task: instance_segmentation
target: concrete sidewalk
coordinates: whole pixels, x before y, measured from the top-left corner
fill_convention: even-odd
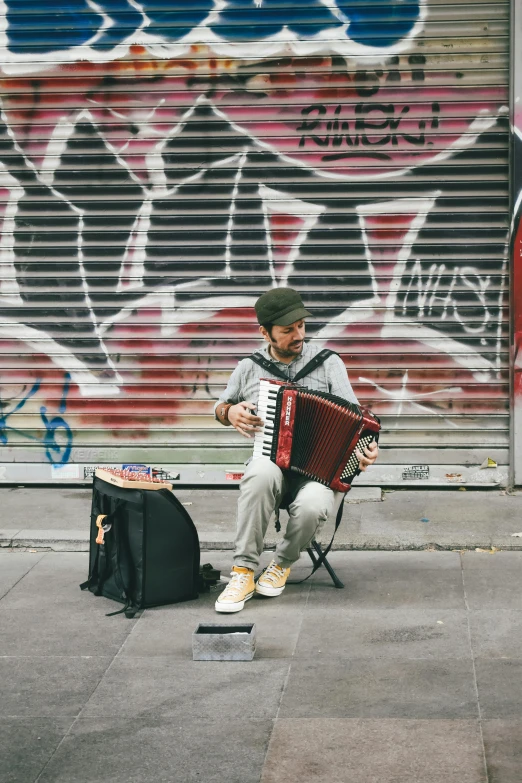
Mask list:
[[[10,783],[295,783],[520,783],[522,766],[522,552],[333,552],[331,560],[347,587],[336,591],[323,569],[307,583],[288,587],[278,599],[253,598],[241,614],[219,619],[232,624],[238,620],[257,623],[258,649],[253,663],[191,661],[191,635],[199,622],[216,622],[215,591],[191,602],[148,610],[135,620],[105,616],[118,605],[77,589],[87,573],[87,554],[10,551],[0,553],[0,781]],[[230,553],[214,551],[205,558],[218,568],[228,569]],[[292,574],[297,578],[309,569],[303,562]]]
[[[347,494],[343,521],[334,542],[337,550],[461,549],[492,548],[517,550],[522,548],[522,493],[510,494],[498,489],[482,490],[403,490],[381,492],[380,488],[356,487]],[[51,488],[0,488],[0,547],[43,548],[58,551],[86,551],[88,544],[91,490],[55,487]],[[233,548],[238,490],[174,490],[196,524],[202,548],[206,550]],[[278,537],[271,525],[266,542],[267,548],[273,548]],[[319,536],[323,542],[329,541],[333,527],[329,523]]]

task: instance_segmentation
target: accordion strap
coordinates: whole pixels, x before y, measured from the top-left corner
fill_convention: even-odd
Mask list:
[[[331,539],[325,550],[323,550],[314,564],[311,572],[307,576],[300,580],[286,582],[289,584],[300,584],[303,582],[308,580],[320,567],[325,561],[332,547],[336,533],[341,522],[344,508],[345,495],[344,494],[337,512],[334,531]]]
[[[296,383],[305,377],[322,364],[323,364],[330,355],[338,355],[330,349],[323,349],[317,354],[291,379],[285,372],[281,370],[271,361],[259,353],[252,354],[249,358],[268,372],[273,375],[281,379],[292,383]]]

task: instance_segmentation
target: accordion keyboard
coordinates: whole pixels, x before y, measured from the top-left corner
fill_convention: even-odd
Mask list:
[[[356,454],[356,450],[354,449],[341,475],[341,481],[349,483],[359,474],[359,460]],[[373,441],[377,439],[374,433],[371,433],[360,438],[356,448],[363,452],[366,447]]]
[[[261,379],[260,383],[258,404],[257,407],[257,415],[263,420],[264,424],[263,429],[255,434],[254,441],[253,460],[262,456],[270,457],[273,448],[275,415],[276,411],[276,400],[280,386],[271,384],[267,381]]]

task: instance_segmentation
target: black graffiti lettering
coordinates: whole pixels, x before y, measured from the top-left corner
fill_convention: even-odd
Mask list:
[[[327,112],[326,106],[319,104],[313,104],[313,105],[303,108],[300,114],[304,117],[308,117],[314,111],[318,113],[318,117],[311,120],[305,120],[296,130],[309,131],[315,129],[321,121],[320,117],[325,115]]]
[[[373,72],[369,72],[365,70],[357,71],[355,75],[355,82],[362,82],[363,84],[356,85],[356,92],[361,97],[370,97],[376,94],[380,88],[380,80],[385,73],[380,69]]]
[[[391,82],[401,82],[402,79],[401,74],[399,70],[390,70],[386,78],[386,83]]]
[[[404,140],[411,144],[418,145],[425,145],[425,136],[424,132],[426,124],[425,120],[420,120],[418,124],[420,133],[418,136],[415,136],[410,134],[402,133]]]
[[[397,130],[402,118],[405,114],[409,113],[410,109],[407,105],[401,109],[398,117],[391,118],[389,122],[391,130]]]
[[[410,109],[407,105],[401,109],[399,114],[396,118],[390,119],[390,128],[393,132],[397,130],[404,115],[409,113]],[[398,146],[398,134],[394,133],[392,135],[392,146]]]
[[[297,129],[302,135],[299,141],[299,148],[305,147],[307,139],[318,147],[358,146],[373,147],[390,145],[398,146],[400,137],[407,143],[418,147],[426,144],[425,130],[427,125],[426,119],[419,120],[418,127],[419,133],[396,133],[402,118],[410,111],[410,106],[397,107],[390,103],[377,103],[363,102],[356,104],[354,109],[350,106],[344,107],[355,112],[356,118],[352,134],[347,121],[340,121],[339,115],[343,106],[339,105],[333,110],[334,119],[326,117],[333,111],[324,104],[313,104],[302,109],[301,114],[303,120]],[[379,92],[383,83],[396,83],[402,81],[399,56],[394,56],[388,61],[390,68],[386,70],[380,69],[370,70],[362,69],[353,74],[343,71],[350,80],[355,82],[355,90],[360,97],[371,98]],[[425,81],[424,67],[427,58],[421,54],[415,54],[408,57],[412,81]],[[431,129],[437,129],[439,125],[440,104],[432,102],[432,110]],[[375,116],[369,117],[370,113],[381,112],[386,116],[380,120]]]
[[[401,82],[402,78],[400,70],[399,71],[400,60],[398,55],[393,56],[387,61],[390,66],[396,66],[390,68],[387,74],[385,81],[386,83],[391,82]]]
[[[313,105],[306,107],[300,112],[303,117],[309,117],[313,112],[317,112],[316,116],[312,118],[303,120],[303,122],[297,127],[297,131],[308,133],[320,125],[322,121],[321,117],[327,113],[327,107],[321,104],[313,104]],[[323,145],[323,141],[316,136],[311,136],[311,140],[320,145]],[[307,136],[303,135],[298,146],[303,147]]]
[[[414,54],[409,56],[408,61],[410,65],[424,65],[426,61],[425,55],[419,54]],[[412,68],[412,81],[424,81],[425,77],[424,69],[420,68]]]
[[[356,83],[356,91],[359,96],[365,98],[371,97],[377,94],[381,88],[381,81],[383,78],[385,83],[402,81],[401,73],[397,67],[389,69],[386,73],[380,69],[373,71],[368,71],[364,69],[356,72],[354,79]],[[426,59],[424,55],[420,54],[413,54],[408,59],[408,64],[412,66],[411,73],[411,79],[415,82],[425,81],[425,72],[423,67],[418,67],[425,65]],[[399,66],[399,58],[395,57],[390,59],[390,65]]]
[[[409,133],[403,130],[398,133],[401,122],[410,112],[410,106],[397,107],[392,104],[361,102],[354,106],[356,119],[352,122],[341,118],[343,110],[351,110],[352,107],[339,104],[333,109],[322,104],[314,104],[303,109],[301,113],[306,119],[296,128],[303,133],[298,146],[303,148],[307,140],[319,147],[355,147],[360,145],[367,147],[398,146],[400,137],[409,144],[417,147],[426,145],[426,120],[422,119],[418,121],[419,134]],[[438,116],[433,116],[431,123],[432,128],[438,127]],[[441,108],[438,103],[432,103],[433,114]],[[325,119],[329,113],[331,118],[333,112],[333,118]],[[312,134],[311,131],[320,131]],[[325,133],[321,134],[322,129]]]
[[[342,126],[346,126],[344,136],[347,145],[351,147],[355,147],[359,146],[359,135],[357,134],[350,136],[349,131],[350,127],[348,122],[344,122]]]
[[[364,114],[368,115],[372,112],[381,112],[387,116],[382,121],[375,121],[372,117],[371,121],[365,118],[358,117],[355,124],[356,131],[361,131],[361,140],[363,145],[368,146],[381,146],[387,144],[391,141],[391,133],[380,138],[370,137],[362,131],[369,130],[382,130],[389,129],[390,125],[390,119],[394,113],[394,106],[391,104],[366,104],[360,103],[355,108],[355,114],[358,115]]]
[[[488,294],[491,284],[491,275],[481,275],[476,268],[469,266],[461,268],[457,266],[450,270],[445,263],[438,264],[434,263],[424,269],[420,259],[416,258],[405,281],[405,286],[402,307],[402,315],[412,317],[417,320],[438,318],[439,322],[455,320],[467,335],[481,335],[486,333],[488,326],[493,320]],[[470,296],[475,303],[470,308]]]
[[[491,318],[488,305],[487,294],[491,281],[490,275],[482,275],[473,267],[467,266],[456,270],[459,275],[459,279],[465,288],[466,292],[461,298],[465,301],[454,300],[454,316],[467,334],[480,334],[485,330]],[[474,305],[468,307],[467,297],[474,297],[476,301]]]
[[[343,136],[338,132],[340,128],[339,115],[343,106],[338,105],[334,112],[335,118],[333,122],[327,124],[327,125],[327,130],[331,130],[338,135],[333,136],[332,143],[332,147],[342,146]],[[343,122],[342,125],[347,132],[349,129],[349,125],[347,122]],[[332,127],[330,128],[328,126]]]
[[[432,119],[431,124],[431,128],[436,130],[439,126],[439,120],[438,116],[436,116],[440,111],[440,104],[437,102],[433,102],[432,105],[432,111],[435,116]]]

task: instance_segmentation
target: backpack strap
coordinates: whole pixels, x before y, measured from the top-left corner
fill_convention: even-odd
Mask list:
[[[104,584],[110,573],[110,545],[105,537],[114,523],[120,507],[124,501],[116,500],[113,510],[108,514],[101,514],[98,507],[95,511],[97,518],[98,535],[96,541],[96,549],[95,556],[91,571],[88,580],[79,585],[81,590],[89,589],[96,595],[100,595]]]
[[[295,383],[305,377],[322,364],[331,355],[338,355],[334,351],[327,349],[323,349],[306,364],[296,375],[292,380],[288,375],[274,365],[274,363],[259,353],[252,354],[249,358],[268,372],[273,375],[288,382]]]
[[[110,552],[110,558],[112,566],[112,575],[117,588],[120,592],[120,599],[125,602],[122,609],[106,614],[106,616],[113,616],[124,612],[127,618],[132,619],[138,610],[138,607],[134,605],[130,596],[130,588],[125,584],[121,569],[121,558],[122,546],[120,526],[117,524],[112,527],[113,537]]]

